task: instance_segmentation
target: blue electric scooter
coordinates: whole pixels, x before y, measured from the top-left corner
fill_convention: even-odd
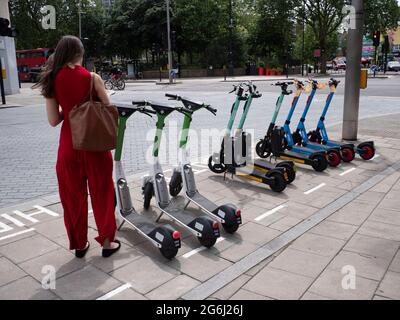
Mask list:
[[[317,126],[317,129],[308,133],[308,139],[313,142],[332,147],[340,147],[341,151],[342,160],[345,162],[351,162],[355,157],[355,153],[359,154],[362,159],[367,160],[371,160],[375,155],[375,146],[373,141],[364,142],[358,145],[356,148],[354,144],[343,143],[336,141],[330,140],[325,126],[325,119],[334,96],[336,92],[336,89],[340,82],[332,78],[329,82],[330,92],[328,95],[325,106]]]

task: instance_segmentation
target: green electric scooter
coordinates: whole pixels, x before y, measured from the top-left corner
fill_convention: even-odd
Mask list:
[[[169,184],[170,195],[174,197],[178,196],[184,186],[185,196],[188,201],[185,208],[191,203],[192,203],[199,207],[201,210],[212,218],[220,222],[227,233],[235,233],[242,222],[241,215],[241,211],[233,204],[218,205],[206,198],[198,191],[195,180],[195,176],[187,153],[187,148],[189,136],[189,132],[192,121],[193,115],[186,113],[184,119],[179,146],[180,150],[180,163],[178,167],[174,169],[172,177]],[[205,103],[193,101],[181,96],[169,94],[165,95],[172,100],[181,101],[186,108],[194,113],[194,112],[205,109],[215,115],[216,115],[217,110],[206,104]]]

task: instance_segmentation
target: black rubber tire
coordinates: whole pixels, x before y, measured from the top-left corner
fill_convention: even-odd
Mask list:
[[[316,154],[318,155],[314,155],[310,158],[313,160],[317,160],[317,162],[312,165],[313,169],[318,172],[322,172],[326,170],[327,169],[329,165],[328,161],[325,156],[321,154]]]
[[[296,173],[295,168],[287,164],[283,163],[279,163],[275,166],[278,167],[285,168],[288,176],[287,184],[291,184],[295,181],[296,177]]]
[[[362,147],[363,151],[364,150],[368,152],[366,154],[362,154],[360,155],[363,160],[370,160],[375,157],[375,152],[376,152],[374,147],[370,146],[367,145]]]
[[[353,161],[355,157],[355,152],[353,148],[345,147],[343,147],[341,151],[341,157],[343,161],[343,162],[348,163]]]
[[[236,224],[228,224],[224,223],[226,224],[222,224],[223,227],[226,232],[230,234],[234,234],[238,229],[239,228],[239,224],[235,223]]]
[[[282,192],[286,189],[287,185],[286,181],[282,173],[278,172],[274,171],[276,172],[271,172],[267,174],[268,177],[273,178],[274,178],[275,181],[272,183],[270,185],[271,190],[278,193]]]
[[[114,86],[111,80],[109,79],[104,82],[104,83],[106,90],[113,90],[114,88]]]
[[[177,248],[171,248],[167,249],[165,248],[161,248],[159,249],[161,253],[166,259],[170,260],[174,258],[177,254],[179,249]]]
[[[116,81],[115,86],[116,86],[118,90],[123,91],[125,89],[126,85],[125,81],[121,79],[120,79]]]
[[[328,160],[329,166],[334,167],[338,167],[340,165],[341,161],[341,156],[339,151],[334,150],[330,150],[329,152],[328,150]]]
[[[207,248],[210,248],[214,246],[217,240],[218,239],[214,236],[215,237],[202,238],[204,237],[198,237],[198,239],[201,245]]]
[[[147,210],[150,208],[151,200],[154,194],[154,187],[152,183],[151,182],[147,182],[143,189],[144,205],[144,209]]]
[[[183,182],[181,173],[177,171],[174,171],[169,184],[169,192],[172,197],[177,197],[181,191],[183,187]]]
[[[265,143],[263,139],[262,141],[259,141],[256,146],[256,152],[259,157],[264,159],[270,157],[271,153],[271,152],[263,150],[264,144]]]
[[[225,173],[227,169],[225,165],[226,164],[220,163],[222,164],[215,164],[213,160],[213,156],[210,156],[208,163],[208,166],[210,170],[214,173],[219,174]]]

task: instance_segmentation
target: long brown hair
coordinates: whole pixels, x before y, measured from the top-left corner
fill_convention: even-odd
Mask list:
[[[44,68],[39,77],[39,82],[32,87],[35,88],[40,88],[43,96],[47,98],[54,98],[54,81],[58,71],[62,68],[69,63],[74,63],[78,61],[78,59],[82,58],[84,54],[84,48],[82,43],[80,39],[74,36],[67,35],[63,37],[58,43],[54,53],[48,60]]]

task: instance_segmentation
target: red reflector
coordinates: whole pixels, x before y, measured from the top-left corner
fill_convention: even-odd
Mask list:
[[[181,235],[179,231],[174,231],[172,235],[173,239],[176,240],[180,239]]]
[[[241,210],[237,210],[235,214],[236,214],[237,217],[240,217],[241,215]]]
[[[218,222],[213,222],[213,229],[219,229],[219,225]]]

